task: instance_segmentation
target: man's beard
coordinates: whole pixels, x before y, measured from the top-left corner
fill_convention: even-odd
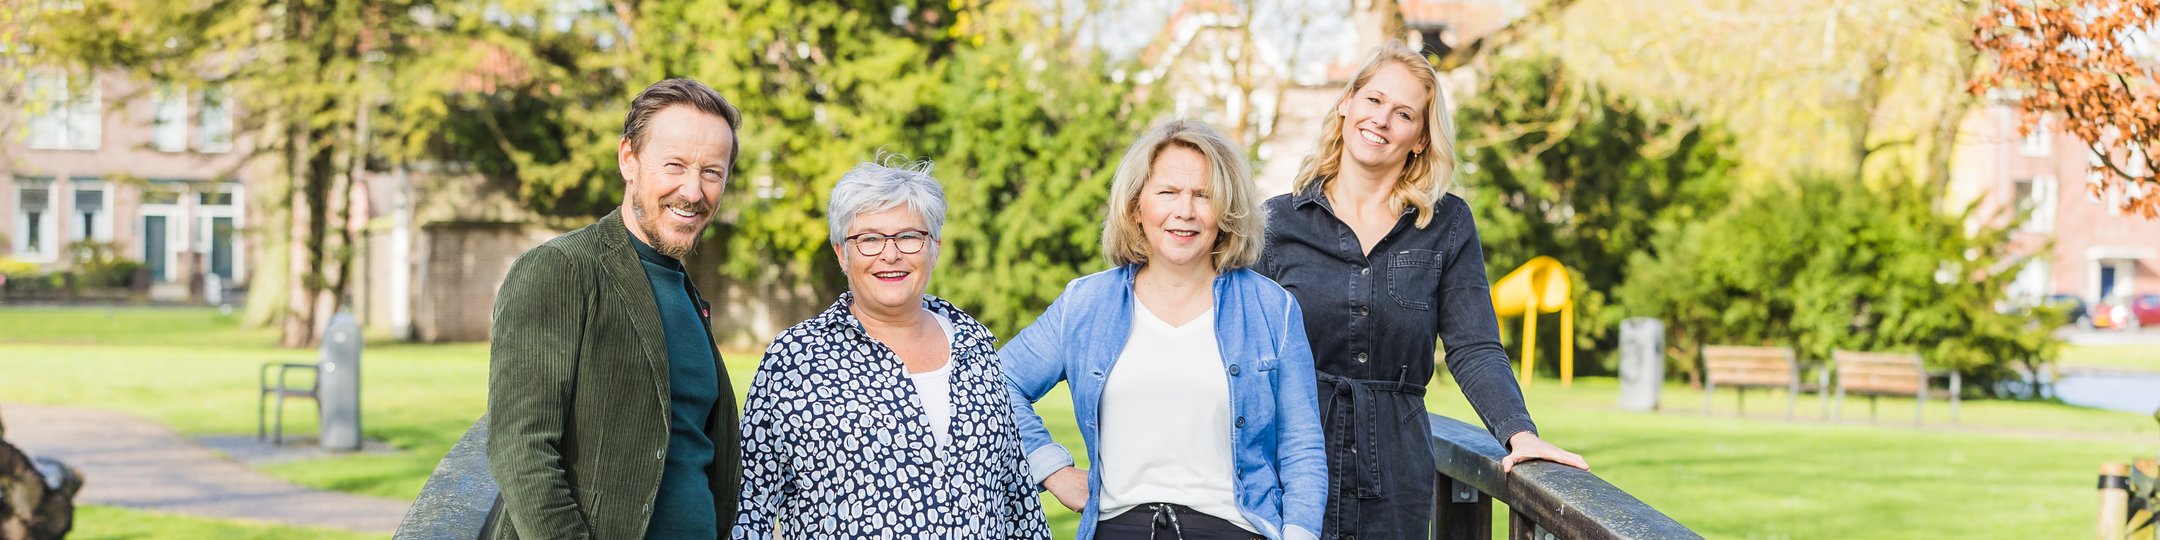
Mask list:
[[[647,203],[641,201],[632,205],[634,217],[637,225],[655,250],[668,257],[680,260],[695,252],[697,237],[696,233],[702,228],[703,224],[682,227],[676,230],[688,234],[689,238],[679,243],[672,242],[661,235],[660,217],[647,210]],[[686,201],[672,196],[664,197],[657,203],[660,211],[670,208],[679,208],[706,216],[709,221],[710,209],[704,206]]]

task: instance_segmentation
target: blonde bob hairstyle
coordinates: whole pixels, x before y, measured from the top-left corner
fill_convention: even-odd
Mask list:
[[[1390,43],[1376,47],[1336,102],[1338,107],[1347,102],[1381,70],[1388,66],[1401,66],[1429,92],[1430,99],[1424,111],[1423,132],[1426,151],[1410,153],[1390,195],[1390,206],[1398,213],[1406,206],[1416,208],[1418,215],[1415,225],[1422,230],[1434,217],[1433,205],[1451,189],[1457,168],[1451,117],[1443,89],[1438,86],[1438,73],[1423,55],[1402,45]],[[1313,152],[1304,159],[1293,183],[1293,192],[1301,192],[1314,187],[1325,191],[1339,174],[1344,155],[1343,116],[1339,111],[1327,115]]]
[[[1164,151],[1174,147],[1191,149],[1201,154],[1206,163],[1206,190],[1219,231],[1212,250],[1211,262],[1218,272],[1250,266],[1258,260],[1264,245],[1265,217],[1248,163],[1222,132],[1208,124],[1189,120],[1171,120],[1156,124],[1140,136],[1126,151],[1115,173],[1102,233],[1103,252],[1111,265],[1118,266],[1145,264],[1149,259],[1149,245],[1138,219],[1139,198],[1151,175],[1155,161]]]

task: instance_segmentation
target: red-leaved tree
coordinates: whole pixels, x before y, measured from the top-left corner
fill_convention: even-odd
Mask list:
[[[2089,186],[2093,195],[2112,200],[2111,191],[2118,192],[2127,209],[2149,219],[2160,217],[2160,181],[2154,174],[2160,167],[2151,150],[2160,142],[2160,82],[2154,79],[2153,43],[2160,39],[2160,0],[1989,0],[1976,22],[1973,45],[1994,60],[1993,69],[1983,69],[1969,87],[1976,95],[2001,89],[2021,112],[2020,132],[2034,130],[2043,114],[2052,116],[2051,123],[2083,140],[2098,158],[2092,167],[2100,181]]]

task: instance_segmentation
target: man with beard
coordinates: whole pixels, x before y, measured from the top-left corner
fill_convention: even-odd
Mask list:
[[[594,224],[549,241],[521,256],[509,272],[494,308],[489,385],[488,454],[491,470],[501,489],[501,507],[492,524],[498,538],[725,538],[736,506],[740,474],[738,424],[734,394],[710,334],[709,307],[692,285],[681,262],[709,223],[737,155],[738,111],[713,89],[690,79],[668,79],[652,85],[633,100],[619,144],[618,165],[627,187],[622,206]]]

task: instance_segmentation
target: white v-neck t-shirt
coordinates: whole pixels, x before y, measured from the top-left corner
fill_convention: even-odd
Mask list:
[[[951,385],[953,359],[950,354],[948,360],[939,367],[928,372],[907,374],[921,398],[926,420],[937,443],[942,447],[949,447],[952,442],[950,427],[953,411]],[[957,331],[953,322],[941,315],[933,317],[939,325],[950,345],[956,337]]]
[[[1181,504],[1256,532],[1236,507],[1229,385],[1215,331],[1215,312],[1209,311],[1180,326],[1171,326],[1135,301],[1131,335],[1107,379],[1100,405],[1100,462],[1093,464],[1101,478],[1100,519],[1109,520],[1143,503]]]

